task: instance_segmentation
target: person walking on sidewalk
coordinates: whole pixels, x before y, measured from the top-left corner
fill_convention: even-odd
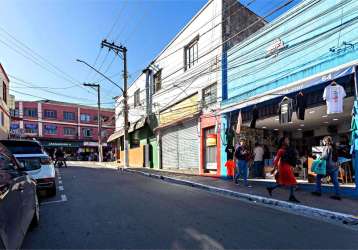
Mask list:
[[[330,176],[334,186],[335,195],[331,196],[331,198],[337,200],[341,200],[340,194],[340,190],[338,178],[339,172],[339,168],[337,163],[338,159],[338,155],[335,146],[333,142],[332,137],[328,136],[327,136],[323,138],[323,143],[324,145],[321,159],[326,161],[326,172],[328,176]],[[321,196],[321,179],[325,177],[326,176],[318,174],[316,177],[316,189],[312,194],[316,196]]]
[[[279,149],[274,160],[274,166],[277,170],[278,167],[278,175],[276,179],[277,184],[273,186],[267,188],[270,196],[272,196],[272,193],[275,188],[283,186],[287,186],[290,188],[290,192],[289,201],[299,203],[294,194],[294,190],[297,184],[296,179],[294,175],[293,168],[297,162],[297,153],[294,148],[290,146],[290,142],[288,137],[284,137],[280,139],[279,145]]]
[[[255,143],[255,147],[253,152],[254,156],[253,173],[254,178],[261,178],[263,177],[264,159],[264,150],[262,146],[258,143]]]
[[[250,157],[250,153],[247,146],[246,140],[242,137],[239,142],[239,144],[236,148],[235,152],[236,168],[236,172],[234,180],[237,185],[239,180],[242,176],[244,183],[245,186],[251,188],[251,187],[248,183],[247,179],[248,175],[248,161]]]

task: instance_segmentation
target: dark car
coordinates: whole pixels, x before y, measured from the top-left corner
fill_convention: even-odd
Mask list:
[[[23,167],[5,146],[0,143],[0,249],[19,249],[21,246],[26,233],[30,225],[36,226],[39,222],[39,204],[36,192],[36,182],[25,172]]]

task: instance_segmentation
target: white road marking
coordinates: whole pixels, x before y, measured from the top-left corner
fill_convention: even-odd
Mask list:
[[[63,186],[59,186],[59,191],[64,191],[64,187]]]
[[[46,202],[42,202],[39,204],[44,205],[58,203],[65,202],[69,200],[67,199],[66,195],[62,194],[61,196],[61,200],[50,201]]]

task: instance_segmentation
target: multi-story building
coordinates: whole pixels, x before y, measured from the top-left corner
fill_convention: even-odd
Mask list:
[[[96,152],[98,145],[98,110],[96,107],[86,106],[69,103],[45,100],[47,101],[15,101],[15,108],[11,125],[11,133],[13,137],[31,138],[35,138],[41,142],[45,148],[63,147],[68,152]],[[114,129],[114,110],[101,108],[102,126],[102,141],[106,142],[109,135],[113,133]],[[104,142],[103,147],[108,145]]]
[[[4,139],[9,137],[10,124],[10,120],[9,103],[9,83],[10,85],[9,79],[2,65],[0,63],[0,98],[0,139]]]
[[[215,129],[216,125],[220,123],[219,105],[218,104],[221,99],[221,81],[224,76],[221,68],[225,66],[226,50],[242,40],[263,26],[267,23],[261,18],[235,0],[209,0],[202,8],[152,61],[152,62],[132,84],[128,90],[129,118],[129,166],[143,166],[168,169],[184,169],[208,175],[218,175],[220,171],[220,145],[213,143],[206,143],[209,138],[216,138],[215,142],[220,142],[220,128]],[[123,96],[117,98],[116,113],[116,132],[110,137],[110,141],[117,140],[121,151],[118,158],[123,159]]]

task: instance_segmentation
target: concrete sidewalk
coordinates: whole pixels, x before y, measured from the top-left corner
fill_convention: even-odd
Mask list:
[[[325,193],[320,197],[312,196],[310,192],[306,190],[297,190],[296,197],[302,202],[299,204],[294,204],[287,201],[289,195],[289,191],[285,189],[279,189],[275,190],[272,197],[269,196],[266,188],[268,184],[258,182],[250,183],[254,186],[252,188],[248,188],[241,185],[236,185],[233,181],[216,178],[172,172],[142,168],[130,168],[125,170],[136,174],[137,173],[156,178],[179,184],[191,186],[226,195],[244,199],[249,201],[279,208],[292,210],[292,212],[309,216],[321,217],[327,220],[336,220],[345,224],[358,225],[358,199],[350,198],[344,198],[340,201],[334,200],[329,197],[331,195]]]

